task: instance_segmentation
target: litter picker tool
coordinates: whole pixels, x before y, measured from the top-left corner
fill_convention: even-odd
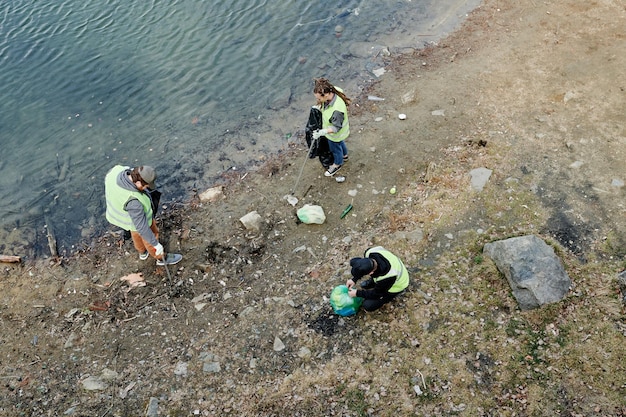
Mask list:
[[[167,253],[165,250],[162,255],[163,265],[166,271],[168,279],[168,283],[171,288],[172,282],[171,276],[167,263]],[[163,231],[165,230],[164,219],[162,215],[161,217],[161,226]]]
[[[319,138],[316,138],[309,148],[308,152],[306,153],[304,161],[302,165],[298,176],[295,184],[292,190],[291,191],[291,195],[294,195],[302,175],[305,166],[308,158],[309,159],[310,159],[311,151],[316,148],[317,142]]]

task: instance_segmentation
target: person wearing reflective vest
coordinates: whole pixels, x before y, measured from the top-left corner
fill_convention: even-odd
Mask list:
[[[157,265],[172,264],[177,263],[182,259],[182,255],[168,253],[164,262],[164,249],[158,240],[158,229],[154,217],[152,201],[148,190],[155,188],[156,173],[153,167],[147,166],[141,166],[133,168],[116,165],[105,176],[106,218],[108,222],[125,230],[130,231],[132,240],[141,260],[145,260],[150,256],[157,259]]]
[[[333,85],[326,78],[317,78],[315,82],[314,90],[313,91],[322,115],[322,128],[313,132],[313,139],[318,139],[322,137],[327,137],[330,151],[333,155],[333,164],[329,166],[325,173],[325,176],[331,177],[341,168],[344,162],[348,160],[348,150],[344,142],[348,137],[350,133],[350,128],[347,107],[351,101],[344,93],[342,89]]]
[[[363,258],[352,258],[350,262],[352,278],[347,280],[346,285],[349,289],[349,295],[352,297],[359,297],[364,298],[362,306],[366,311],[373,311],[378,309],[395,298],[398,294],[402,293],[409,285],[409,275],[407,270],[402,261],[395,255],[381,246],[376,246],[366,250]],[[363,289],[358,289],[354,288],[359,279],[365,276],[371,277],[360,284]]]

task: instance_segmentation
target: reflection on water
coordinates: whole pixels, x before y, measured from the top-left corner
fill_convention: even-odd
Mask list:
[[[0,4],[0,82],[0,128],[2,155],[0,162],[0,210],[2,251],[26,253],[39,246],[45,255],[45,222],[51,223],[62,255],[104,230],[103,176],[113,164],[149,164],[158,168],[164,199],[184,199],[193,187],[207,187],[221,171],[242,164],[242,154],[249,158],[282,149],[290,133],[303,127],[310,102],[311,78],[321,76],[340,81],[354,95],[373,78],[372,70],[383,65],[381,47],[421,47],[431,36],[424,33],[440,13],[441,3],[349,0],[335,2],[331,8],[323,2],[299,1],[234,0],[230,2],[207,2],[200,0],[155,0],[136,2],[117,0],[14,0]],[[453,18],[472,6],[469,2],[449,0]]]

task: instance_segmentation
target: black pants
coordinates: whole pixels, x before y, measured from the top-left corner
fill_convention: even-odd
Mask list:
[[[371,312],[377,310],[385,304],[393,300],[398,295],[403,293],[403,291],[398,293],[388,293],[381,297],[377,299],[364,299],[362,306],[366,311]]]

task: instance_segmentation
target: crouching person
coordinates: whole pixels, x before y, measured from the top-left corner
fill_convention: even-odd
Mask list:
[[[370,248],[365,251],[364,257],[360,258],[354,258],[350,260],[352,278],[347,280],[346,285],[349,289],[349,295],[352,297],[359,297],[364,298],[362,306],[366,311],[374,311],[378,309],[395,298],[398,294],[402,293],[409,285],[409,275],[407,270],[402,261],[396,256],[389,251],[380,246]],[[361,289],[354,288],[357,282],[362,278],[367,276],[368,278],[361,282]]]

